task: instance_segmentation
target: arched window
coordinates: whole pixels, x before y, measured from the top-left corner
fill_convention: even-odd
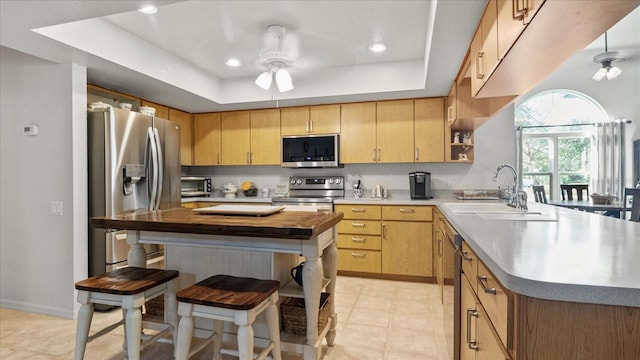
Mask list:
[[[515,124],[521,131],[519,147],[522,185],[526,191],[530,191],[532,185],[543,185],[550,199],[560,199],[560,184],[591,184],[593,180],[592,173],[597,165],[596,153],[594,147],[595,124],[608,119],[607,113],[596,101],[584,94],[574,91],[562,89],[556,89],[542,92],[530,97],[515,109]]]

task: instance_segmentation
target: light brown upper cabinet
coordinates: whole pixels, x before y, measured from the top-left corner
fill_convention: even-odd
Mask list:
[[[498,63],[498,36],[497,13],[497,4],[496,0],[489,0],[482,18],[470,45],[471,71],[471,89],[473,95],[477,94],[495,67]]]
[[[262,110],[224,112],[221,116],[221,136],[222,142],[221,165],[252,165],[279,164],[280,146],[280,109],[267,109]]]
[[[221,165],[221,113],[203,113],[194,115],[194,165]]]
[[[383,163],[391,163],[414,162],[414,127],[413,123],[414,116],[413,99],[408,100],[404,100],[382,101],[377,103],[376,134],[377,151],[376,158],[376,162]]]
[[[341,124],[340,147],[340,162],[345,164],[352,163],[372,163],[376,161],[376,130],[375,126],[376,116],[376,102],[364,102],[362,103],[350,103],[341,105]]]
[[[179,123],[181,125],[180,134],[180,149],[181,165],[193,165],[193,144],[192,140],[193,132],[193,125],[192,114],[171,108],[169,108],[168,120]],[[161,117],[157,112],[156,108],[156,116]]]
[[[250,164],[250,143],[251,139],[250,124],[251,120],[250,111],[234,111],[230,112],[223,112],[221,115],[221,165],[246,165]]]
[[[418,99],[414,100],[414,139],[415,147],[414,162],[442,162],[445,160],[444,155],[444,128],[445,124],[444,117],[444,98],[430,98],[426,99]]]
[[[252,110],[250,113],[250,157],[249,155],[250,164],[257,165],[276,165],[280,164],[281,144],[280,139],[281,117],[280,109],[264,109],[262,110]]]
[[[340,104],[331,104],[329,105],[324,105],[297,107],[285,108],[281,109],[281,135],[298,135],[329,134],[340,133]]]

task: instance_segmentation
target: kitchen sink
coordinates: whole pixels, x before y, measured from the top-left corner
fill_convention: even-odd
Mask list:
[[[554,214],[544,214],[538,211],[524,211],[510,207],[503,203],[445,203],[444,205],[450,209],[454,214],[475,214],[486,220],[501,221],[558,221]]]
[[[502,214],[525,213],[524,211],[508,206],[504,203],[445,203],[444,205],[448,208],[453,212],[457,214]],[[527,212],[527,214],[536,214],[540,215],[540,212]]]

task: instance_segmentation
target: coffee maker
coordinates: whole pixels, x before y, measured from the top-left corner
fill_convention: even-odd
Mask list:
[[[431,174],[427,172],[413,172],[409,173],[410,193],[411,199],[432,199],[431,193],[430,182]]]

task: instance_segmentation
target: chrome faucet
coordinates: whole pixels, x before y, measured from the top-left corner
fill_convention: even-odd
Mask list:
[[[494,176],[494,181],[497,181],[500,173],[504,168],[508,168],[512,171],[514,179],[513,184],[507,195],[508,199],[507,205],[518,209],[526,211],[528,210],[527,203],[527,194],[522,190],[518,189],[517,173],[514,167],[508,164],[503,164],[498,167]]]

